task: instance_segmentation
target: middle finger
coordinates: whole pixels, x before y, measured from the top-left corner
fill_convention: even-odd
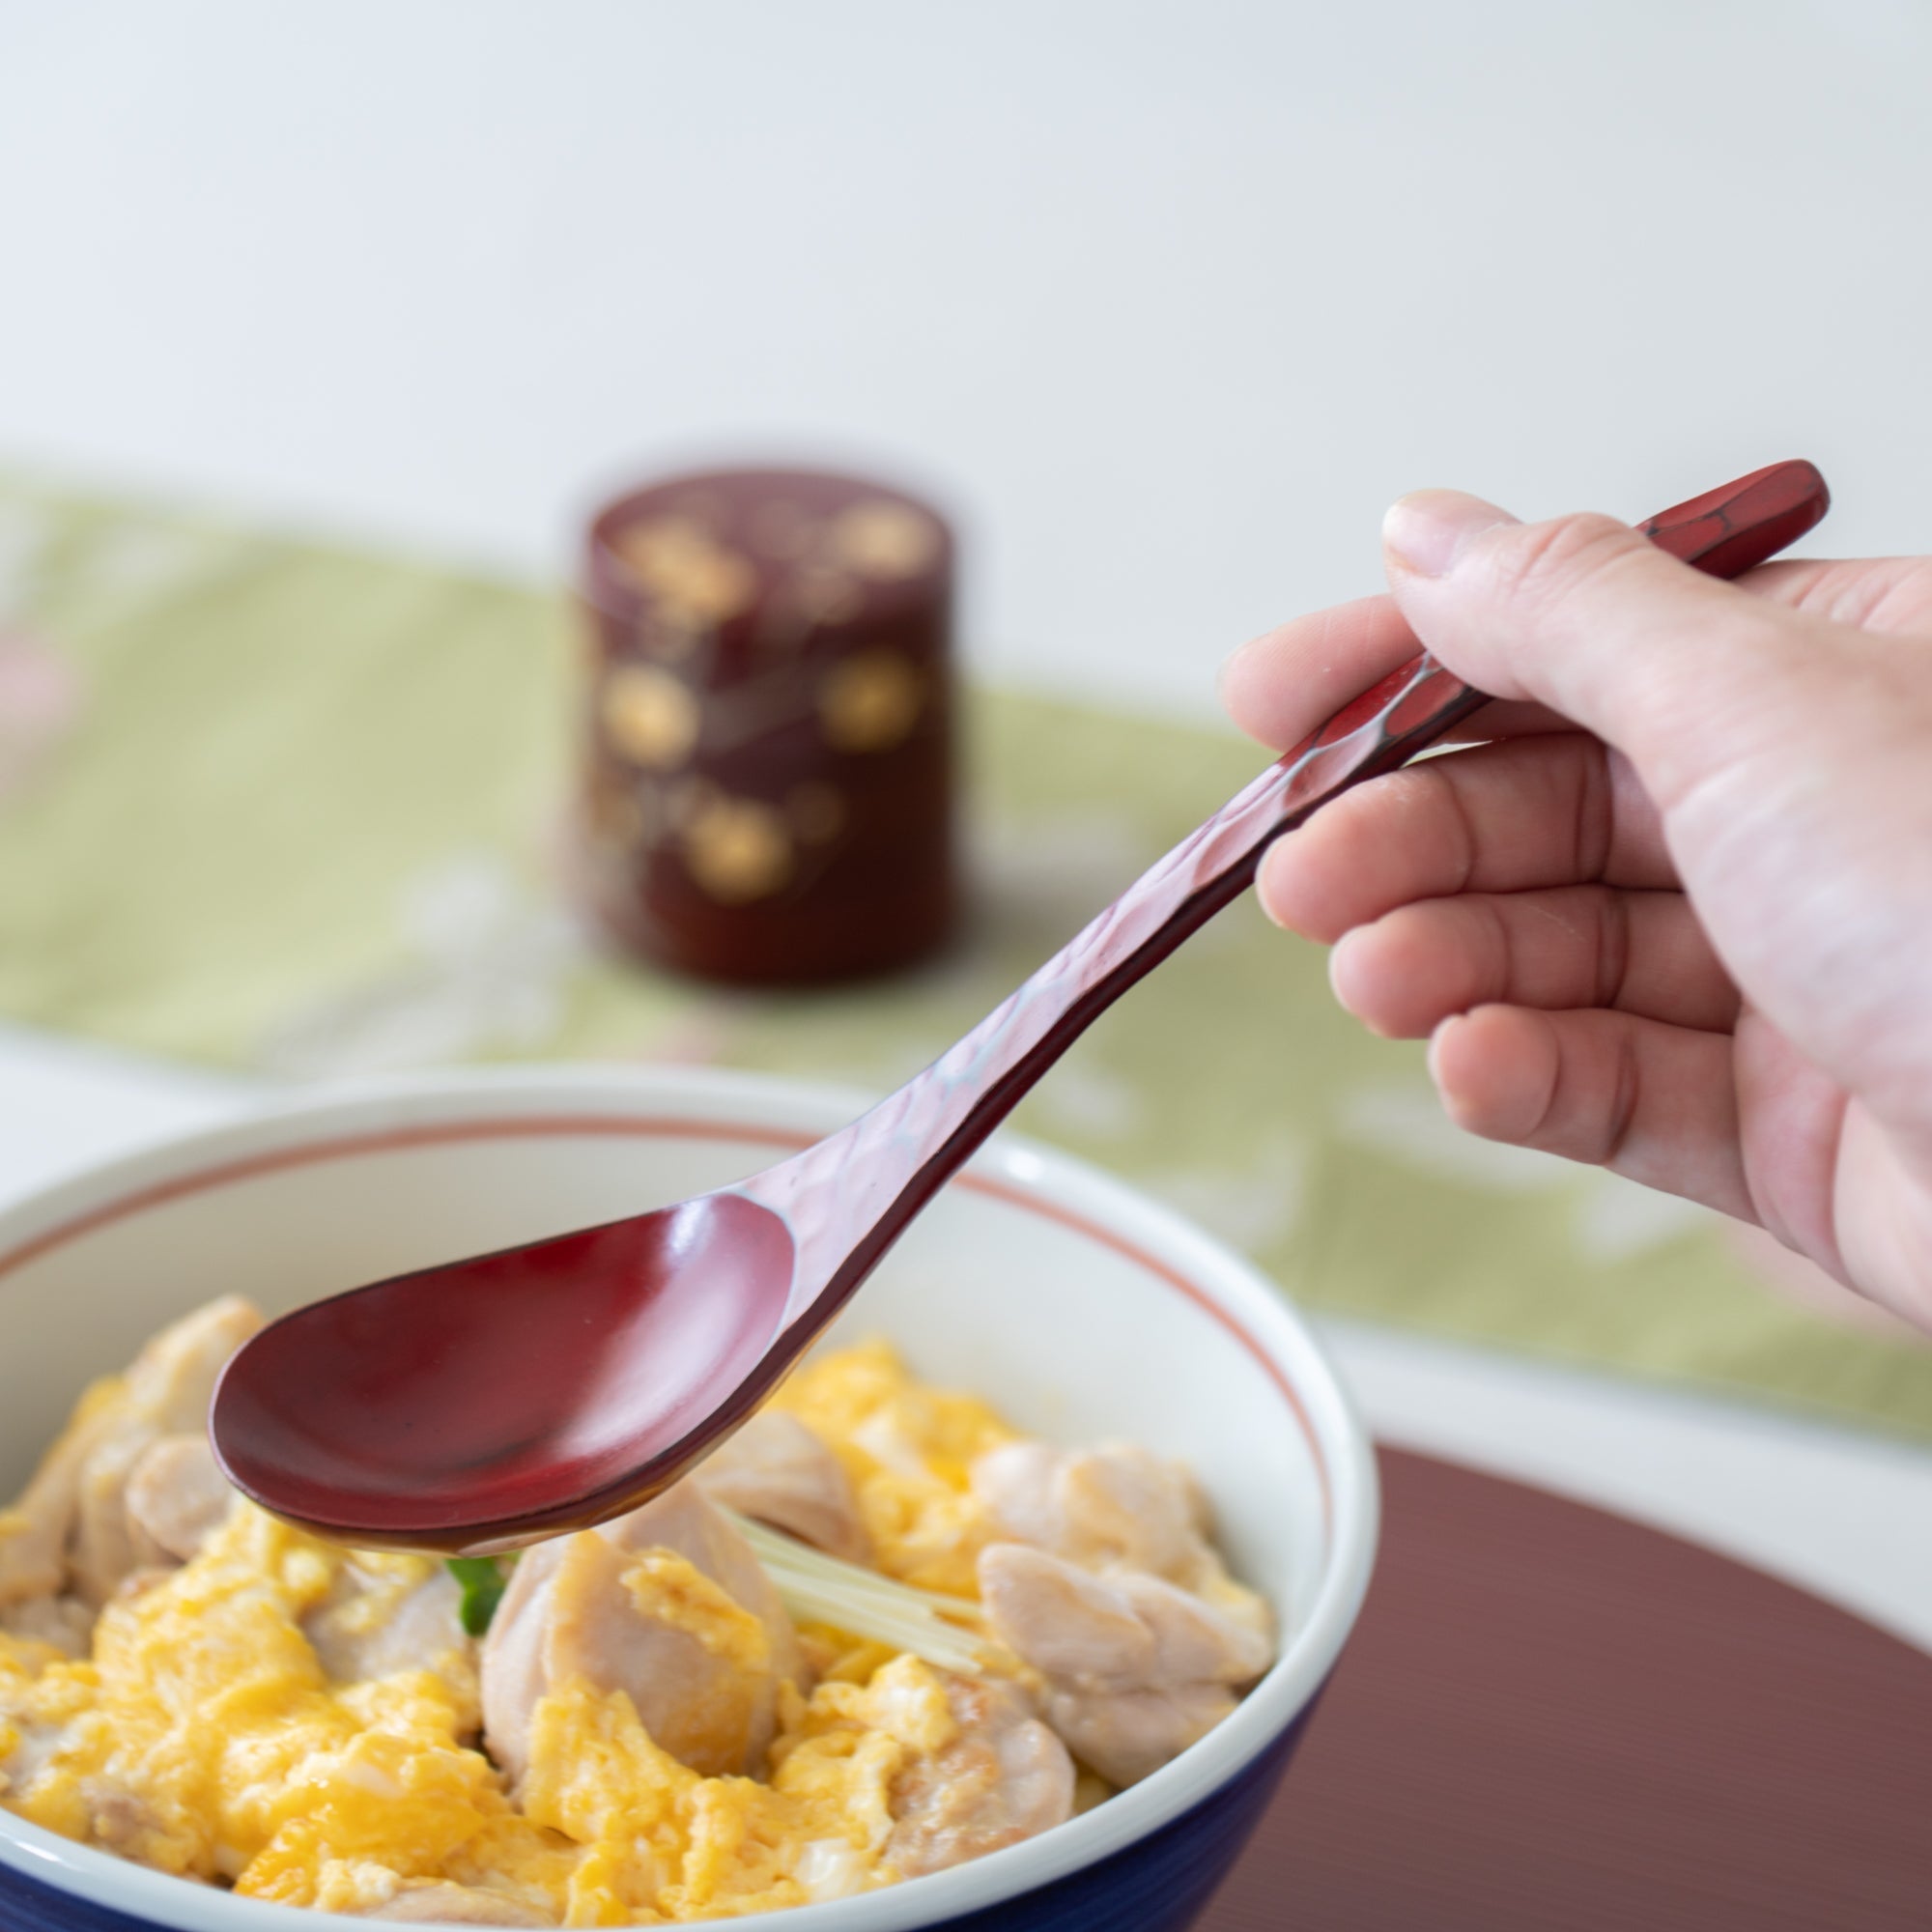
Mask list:
[[[1653,891],[1677,885],[1656,810],[1624,760],[1589,735],[1573,731],[1511,739],[1430,759],[1348,791],[1269,848],[1257,886],[1268,917],[1307,937],[1327,942],[1404,904],[1468,892],[1506,893],[1588,882]]]

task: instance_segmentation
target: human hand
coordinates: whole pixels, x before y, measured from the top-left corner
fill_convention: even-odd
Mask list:
[[[1466,748],[1350,790],[1268,851],[1258,883],[1263,905],[1280,924],[1334,946],[1330,979],[1342,1005],[1384,1037],[1430,1038],[1430,1071],[1451,1118],[1472,1132],[1606,1167],[1753,1223],[1920,1325],[1932,1326],[1932,558],[1769,564],[1727,585],[1672,560],[1627,526],[1594,516],[1525,526],[1473,497],[1429,491],[1397,503],[1383,526],[1391,593],[1296,620],[1243,646],[1224,669],[1223,698],[1242,728],[1281,750],[1422,645],[1495,700],[1454,734]]]

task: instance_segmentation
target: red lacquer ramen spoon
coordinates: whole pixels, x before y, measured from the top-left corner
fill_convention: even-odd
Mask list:
[[[669,1208],[529,1245],[379,1282],[298,1310],[259,1333],[228,1366],[211,1411],[214,1447],[234,1483],[276,1514],[349,1544],[486,1553],[611,1518],[667,1487],[746,1418],[952,1173],[1098,1013],[1250,884],[1265,847],[1345,788],[1395,769],[1487,700],[1423,653],[1361,695],[1160,861],[1004,1004],[925,1071],[844,1130],[749,1179]],[[1797,539],[1825,514],[1827,488],[1810,464],[1787,462],[1664,512],[1642,527],[1659,547],[1715,576],[1737,576]]]

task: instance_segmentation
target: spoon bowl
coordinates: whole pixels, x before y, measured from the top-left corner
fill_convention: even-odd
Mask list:
[[[923,1072],[851,1125],[748,1179],[677,1206],[537,1243],[410,1273],[297,1311],[256,1336],[227,1366],[210,1414],[214,1450],[232,1482],[271,1512],[345,1543],[483,1553],[612,1518],[670,1485],[732,1432],[839,1310],[918,1213],[1094,1019],[1251,883],[1265,848],[1344,789],[1399,767],[1489,700],[1423,652],[1360,695],[1168,853],[992,1013]],[[1830,502],[1822,477],[1809,463],[1784,463],[1661,513],[1641,527],[1662,549],[1713,575],[1740,575],[1814,526]]]
[[[463,1306],[448,1321],[422,1321],[423,1298],[448,1289],[447,1268],[402,1274],[330,1298],[262,1332],[253,1375],[225,1379],[218,1399],[231,1476],[244,1489],[273,1488],[280,1511],[325,1532],[368,1543],[371,1513],[380,1512],[384,1541],[404,1548],[446,1548],[454,1531],[465,1550],[480,1554],[619,1514],[635,1498],[634,1470],[676,1458],[685,1436],[712,1420],[719,1386],[762,1390],[794,1269],[792,1240],[781,1217],[741,1194],[724,1190],[653,1211],[462,1263]],[[420,1394],[427,1387],[463,1395],[435,1405],[434,1426],[425,1429]],[[485,1497],[509,1520],[500,1537],[477,1512]],[[701,1279],[701,1294],[676,1286]]]

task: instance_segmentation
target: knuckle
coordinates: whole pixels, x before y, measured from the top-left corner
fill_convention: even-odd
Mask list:
[[[1622,1007],[1629,989],[1633,954],[1632,905],[1626,894],[1607,888],[1597,888],[1595,908],[1597,913],[1596,955],[1598,964],[1597,1006],[1606,1009]]]
[[[1614,1046],[1612,1074],[1607,1108],[1602,1122],[1602,1144],[1593,1156],[1600,1165],[1616,1169],[1625,1159],[1633,1139],[1639,1115],[1641,1093],[1641,1070],[1634,1034],[1628,1027],[1622,1029]]]
[[[1578,514],[1514,528],[1491,553],[1492,582],[1496,593],[1508,601],[1545,607],[1583,589],[1623,566],[1640,538],[1614,519],[1595,514]]]

